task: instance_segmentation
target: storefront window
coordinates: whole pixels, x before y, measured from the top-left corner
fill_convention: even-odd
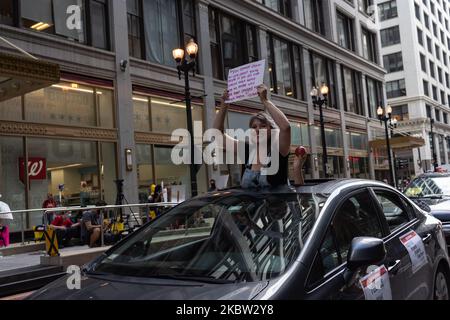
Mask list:
[[[164,133],[171,134],[174,130],[182,128],[187,128],[186,107],[184,103],[173,103],[173,101],[162,98],[155,98],[151,97],[151,115],[152,131],[160,133]],[[193,121],[202,121],[203,117],[203,107],[196,105],[192,105],[192,113]]]
[[[349,143],[349,147],[350,149],[361,150],[365,150],[365,152],[368,148],[368,140],[367,135],[358,133],[350,132],[346,132],[346,137]]]
[[[0,137],[0,192],[1,196],[0,201],[7,203],[12,210],[18,210],[25,209],[25,184],[20,180],[19,163],[19,159],[23,157],[23,139],[15,137]],[[21,229],[21,224],[20,215],[15,215],[13,220],[10,224],[11,231],[17,231]]]
[[[252,116],[253,115],[234,112],[228,112],[228,124],[227,128],[230,129],[241,129],[245,131],[249,129],[250,121],[250,120]]]
[[[325,128],[325,132],[326,142],[327,147],[338,148],[343,148],[341,130],[337,129],[336,129]],[[316,141],[317,146],[321,147],[322,145],[322,141],[321,128],[319,127],[315,127],[314,129],[315,133]]]
[[[96,94],[95,95],[97,100],[99,120],[99,126],[103,128],[115,128],[114,114],[115,116],[114,109],[114,104],[113,91],[101,88],[96,90]]]
[[[94,98],[94,92],[91,88],[76,84],[63,83],[30,93],[25,96],[25,100],[26,120],[36,122],[71,125],[78,126],[96,126]]]
[[[145,203],[148,201],[148,197],[150,193],[150,186],[154,183],[153,164],[152,148],[150,145],[136,144],[136,156],[138,169],[137,173],[139,186],[138,185],[139,195],[139,200],[141,203]]]
[[[30,93],[25,96],[25,117],[27,121],[43,123],[77,126],[99,126],[107,128],[114,128],[114,112],[113,91],[101,88],[95,88],[75,83],[69,83],[64,82]],[[100,120],[97,125],[97,118]]]
[[[349,157],[350,163],[351,178],[365,179],[369,179],[369,175],[368,158],[356,157]]]
[[[0,103],[0,120],[19,121],[23,120],[22,119],[22,99],[21,97],[17,97],[12,99],[1,102]]]
[[[108,143],[100,142],[100,172],[102,191],[102,198],[107,204],[112,205],[116,203],[116,198],[117,192],[116,185],[114,181],[117,179],[116,149],[114,143]]]
[[[52,193],[58,203],[60,200],[62,205],[68,206],[91,205],[100,199],[99,172],[96,142],[33,138],[28,140],[28,157],[30,162],[42,163],[42,169],[47,173],[44,175],[36,175],[34,179],[30,177],[30,208],[40,208],[48,193]],[[42,220],[42,215],[38,213],[30,215],[30,227],[40,224]],[[60,192],[61,185],[64,186]]]
[[[141,96],[135,96],[137,95],[133,96],[134,118],[134,126],[136,131],[141,131],[146,132],[150,131],[150,123],[149,104],[149,100],[147,97]]]

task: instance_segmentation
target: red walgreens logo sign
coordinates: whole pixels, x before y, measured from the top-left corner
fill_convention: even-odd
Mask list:
[[[29,179],[32,180],[46,180],[47,176],[46,175],[47,170],[46,167],[46,159],[44,158],[28,158],[28,169]],[[24,158],[19,158],[19,169],[20,179],[23,183],[24,181],[25,170],[24,165]]]

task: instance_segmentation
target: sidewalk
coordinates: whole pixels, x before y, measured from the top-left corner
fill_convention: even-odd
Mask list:
[[[39,252],[34,252],[9,256],[1,257],[0,255],[0,272],[4,271],[11,270],[39,265],[40,265],[40,261],[41,255],[45,254],[45,251],[37,251]],[[60,250],[60,254],[73,252],[74,251],[87,250],[90,248],[87,246],[75,246],[73,247],[65,248]]]

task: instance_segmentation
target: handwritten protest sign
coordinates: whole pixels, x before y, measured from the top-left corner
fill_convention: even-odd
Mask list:
[[[231,103],[244,100],[253,98],[258,96],[257,91],[257,87],[262,84],[263,84],[265,67],[265,59],[257,62],[252,63],[238,67],[229,71],[228,80],[229,99],[226,103]]]

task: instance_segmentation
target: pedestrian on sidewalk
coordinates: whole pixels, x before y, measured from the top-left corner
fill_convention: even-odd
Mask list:
[[[5,247],[9,246],[10,245],[9,232],[9,223],[13,220],[13,216],[10,212],[11,210],[9,206],[9,205],[4,202],[0,201],[0,247],[4,246]],[[0,195],[0,199],[2,197],[1,193]]]

